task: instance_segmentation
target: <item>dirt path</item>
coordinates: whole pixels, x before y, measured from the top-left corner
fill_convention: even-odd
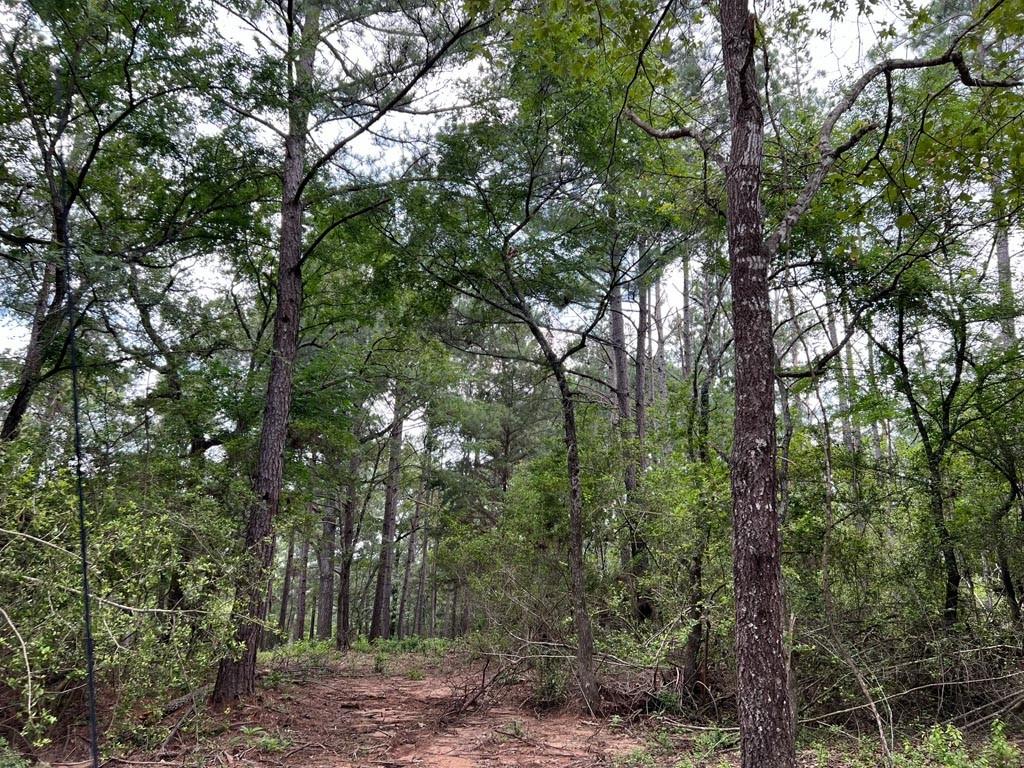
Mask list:
[[[374,675],[328,678],[282,694],[261,707],[259,723],[268,734],[278,733],[292,745],[276,754],[246,755],[240,751],[237,764],[304,766],[311,768],[361,768],[365,766],[423,766],[427,768],[467,768],[498,766],[526,768],[562,768],[610,764],[612,756],[634,751],[639,744],[625,735],[610,733],[607,723],[559,713],[537,714],[514,706],[500,705],[467,714],[448,726],[438,723],[450,703],[453,691],[445,681],[431,675],[420,681]]]
[[[222,733],[180,753],[122,761],[120,765],[172,765],[279,766],[313,768],[359,768],[420,766],[424,768],[574,768],[617,765],[616,758],[639,750],[643,743],[606,720],[593,719],[566,712],[535,712],[515,701],[514,694],[497,703],[466,713],[446,724],[445,715],[467,673],[455,674],[440,668],[379,674],[364,664],[349,664],[260,694],[228,714],[221,723]]]

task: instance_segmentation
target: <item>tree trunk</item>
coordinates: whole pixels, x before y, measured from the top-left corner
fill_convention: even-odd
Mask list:
[[[630,381],[625,336],[620,277],[617,271],[617,265],[613,265],[613,284],[609,296],[610,330],[617,411],[617,422],[625,460],[624,475],[625,498],[626,502],[624,514],[625,532],[621,549],[621,560],[623,572],[627,574],[631,571],[633,540],[636,534],[633,516],[629,506],[635,496],[636,484],[636,467],[635,454],[629,446],[630,438],[630,412],[629,393]]]
[[[293,529],[289,535],[289,541],[284,574],[278,620],[278,637],[283,640],[287,638],[288,633],[290,598],[295,542],[295,533]]]
[[[395,397],[395,412],[390,434],[389,455],[380,556],[369,639],[390,638],[392,579],[394,564],[394,550],[399,488],[403,422],[401,414],[402,404],[400,394],[396,388]]]
[[[299,581],[296,600],[296,618],[293,636],[294,641],[301,641],[305,635],[305,624],[308,582],[308,571],[309,541],[308,537],[304,536],[301,551]]]
[[[311,641],[315,638],[315,629],[317,621],[318,589],[315,589],[309,607],[309,629],[307,639]]]
[[[458,599],[461,588],[461,579],[456,579],[454,583],[451,601],[449,624],[449,636],[451,640],[457,638],[457,613]]]
[[[681,356],[683,368],[683,381],[689,381],[693,374],[693,343],[692,339],[693,327],[691,297],[690,257],[686,256],[683,260],[682,333],[681,344]]]
[[[646,466],[646,421],[648,394],[648,344],[650,331],[649,288],[646,274],[650,267],[647,243],[640,242],[641,254],[637,264],[639,272],[636,282],[638,297],[638,326],[636,344],[634,400],[635,450],[633,463],[634,487],[628,500],[632,516],[630,545],[631,569],[630,577],[633,585],[634,616],[640,622],[654,617],[653,603],[649,596],[643,594],[641,582],[647,570],[648,560],[648,550],[640,530],[636,506],[636,490]]]
[[[319,580],[318,578],[317,617],[317,638],[323,640],[330,640],[332,625],[332,614],[334,606],[335,547],[336,530],[335,513],[332,509],[332,515],[325,514],[321,523],[322,532],[320,544],[317,553]]]
[[[649,261],[646,255],[642,254],[639,260],[639,274],[636,281],[638,300],[638,323],[636,344],[634,401],[634,414],[636,438],[636,460],[638,473],[642,473],[646,464],[644,441],[646,437],[647,367],[647,343],[649,331],[649,315],[646,271],[649,267]],[[643,252],[647,244],[641,243],[640,247]]]
[[[358,477],[360,458],[358,454],[354,454],[350,459],[345,501],[342,508],[341,562],[339,572],[336,639],[337,649],[344,651],[349,649],[351,640],[351,601],[350,597],[351,587],[351,570],[354,556],[355,534],[355,515],[358,502]]]
[[[398,640],[405,636],[405,615],[409,591],[409,584],[412,566],[416,554],[416,537],[422,511],[424,490],[422,487],[416,499],[409,534],[399,605],[396,628]]]
[[[577,641],[576,659],[578,683],[585,702],[593,711],[599,704],[599,690],[593,668],[593,638],[591,622],[587,607],[585,582],[583,512],[580,463],[574,402],[563,367],[559,363],[554,369],[559,389],[563,415],[564,436],[567,452],[567,466],[569,485],[569,509],[570,513],[569,544],[570,587]]]
[[[23,419],[28,410],[33,395],[38,385],[46,352],[59,334],[64,313],[64,301],[67,293],[65,272],[50,262],[44,266],[42,281],[34,306],[32,324],[15,395],[0,428],[0,440],[9,441],[17,437]],[[66,226],[58,227],[58,247],[63,248],[63,240],[66,236]]]
[[[659,412],[659,406],[663,407],[668,400],[668,375],[666,355],[666,338],[664,314],[664,299],[660,277],[654,284],[654,330],[657,341],[657,348],[653,356],[653,394],[652,403],[655,407],[653,412],[656,416]]]
[[[1021,607],[1009,562],[1005,538],[1005,522],[1010,510],[1013,506],[1017,495],[1012,488],[1006,501],[999,509],[995,517],[994,524],[997,539],[997,561],[1005,599],[1006,598],[1011,619],[1016,624],[1022,623]]]
[[[427,526],[427,508],[423,512],[420,560],[418,571],[418,580],[416,602],[414,612],[414,635],[423,637],[425,623],[425,615],[427,594],[426,589],[427,584],[429,541],[429,530]],[[427,503],[429,507],[429,494]]]
[[[992,197],[995,202],[994,213],[997,218],[995,229],[994,242],[996,255],[999,298],[999,317],[1002,340],[1007,345],[1016,339],[1016,303],[1012,280],[1012,269],[1009,242],[1009,230],[1005,215],[1006,205],[1002,189],[1003,179],[998,179],[992,183]]]
[[[429,618],[428,637],[435,637],[438,602],[438,583],[436,561],[437,563],[437,556],[441,543],[441,538],[439,534],[435,539],[433,563],[431,570],[431,601]]]
[[[780,532],[776,506],[774,380],[774,355],[768,281],[768,256],[763,237],[763,217],[760,195],[763,160],[763,120],[755,68],[755,20],[744,0],[722,0],[720,7],[723,59],[730,112],[731,144],[726,170],[727,216],[735,357],[735,414],[731,473],[733,500],[733,544],[738,680],[737,692],[742,768],[794,768],[796,762],[787,665],[782,633],[783,606]]]
[[[961,576],[957,561],[953,539],[946,522],[945,512],[946,504],[943,475],[939,458],[933,456],[928,459],[929,471],[928,488],[931,514],[941,550],[944,570],[943,624],[948,630],[955,626],[959,616],[959,588]]]
[[[303,206],[299,191],[305,167],[308,110],[307,91],[312,80],[315,54],[319,35],[320,7],[315,1],[306,3],[294,79],[289,90],[289,126],[285,145],[276,305],[271,361],[255,471],[251,480],[255,498],[249,509],[244,544],[252,566],[242,577],[236,587],[234,602],[235,640],[243,649],[240,656],[229,656],[221,660],[212,696],[214,704],[227,704],[254,690],[256,658],[266,607],[263,592],[266,573],[270,566],[273,523],[279,508],[284,454],[292,395],[293,368],[297,353],[302,292],[301,270],[303,225]]]

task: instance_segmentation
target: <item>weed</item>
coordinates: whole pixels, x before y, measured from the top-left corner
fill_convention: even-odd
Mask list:
[[[28,768],[32,763],[25,759],[6,742],[7,741],[0,736],[0,768]]]
[[[411,681],[421,681],[425,679],[425,675],[423,671],[417,667],[411,667],[407,672],[407,679]]]
[[[1022,751],[1006,738],[1004,724],[998,721],[993,726],[989,738],[978,754],[974,755],[965,744],[963,733],[953,725],[934,726],[919,744],[904,743],[903,751],[893,760],[896,768],[1018,768],[1022,763]]]
[[[240,730],[244,746],[266,753],[281,753],[290,746],[291,742],[279,734],[271,734],[261,727],[257,726],[243,726]]]
[[[613,766],[616,768],[656,768],[656,762],[650,753],[645,748],[639,748],[628,753],[618,756],[613,759]]]

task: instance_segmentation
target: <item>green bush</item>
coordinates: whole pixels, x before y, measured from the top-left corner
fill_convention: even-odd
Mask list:
[[[990,737],[977,753],[973,754],[966,744],[963,733],[953,725],[934,726],[920,744],[905,744],[902,752],[894,760],[895,768],[1020,768],[1023,757],[1020,749],[1006,738],[1004,724],[998,721],[993,725]]]
[[[411,636],[400,639],[379,639],[371,641],[361,635],[353,643],[351,647],[353,651],[364,653],[382,653],[390,655],[417,654],[430,657],[442,657],[449,649],[449,641],[442,638],[426,638],[415,636]]]
[[[224,554],[236,551],[234,527],[220,504],[204,493],[202,479],[178,472],[174,477],[161,478],[158,460],[149,465],[150,480],[145,492],[126,495],[134,486],[133,466],[126,460],[109,479],[102,494],[86,487],[97,682],[117,688],[116,707],[109,720],[108,738],[131,737],[136,726],[170,697],[197,688],[228,647],[230,597],[234,560]],[[0,682],[20,694],[19,710],[13,713],[21,733],[36,746],[46,745],[65,693],[80,689],[85,673],[82,622],[81,576],[78,555],[77,500],[73,478],[67,470],[41,466],[23,442],[15,442],[0,452],[0,604],[6,611],[0,618]]]
[[[11,747],[3,737],[0,737],[0,768],[27,768],[32,764],[27,760]]]

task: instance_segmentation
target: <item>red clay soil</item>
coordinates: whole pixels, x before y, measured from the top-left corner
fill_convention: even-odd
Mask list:
[[[112,759],[108,766],[269,766],[295,768],[365,768],[419,766],[426,768],[577,768],[625,764],[619,757],[640,750],[644,742],[607,720],[565,711],[537,712],[521,702],[515,688],[503,692],[502,699],[451,717],[452,705],[480,675],[463,669],[459,673],[403,663],[407,670],[376,674],[365,656],[354,655],[302,680],[263,689],[258,695],[222,715],[208,716],[197,739],[194,723],[185,724],[161,751]],[[83,762],[51,762],[53,768],[78,768]],[[181,713],[167,719],[173,727]]]
[[[453,689],[435,676],[419,681],[374,675],[337,677],[316,682],[267,705],[259,720],[267,731],[285,733],[293,745],[278,755],[246,755],[244,750],[236,754],[237,765],[266,765],[307,766],[311,768],[360,768],[364,766],[423,766],[427,768],[467,768],[498,766],[537,768],[608,765],[612,756],[636,750],[638,743],[624,735],[608,731],[607,723],[564,713],[535,714],[522,708],[504,704],[473,711],[444,726],[439,721],[452,701]]]

